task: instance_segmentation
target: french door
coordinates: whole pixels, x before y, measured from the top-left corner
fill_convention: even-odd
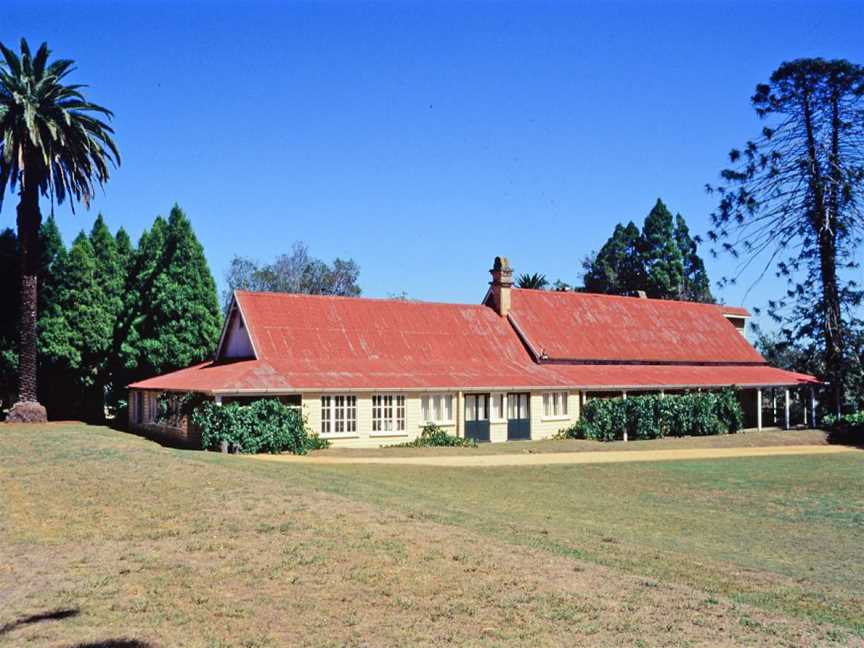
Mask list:
[[[529,393],[509,393],[507,396],[507,436],[508,440],[527,440],[531,438],[530,423],[530,414]]]
[[[465,437],[473,439],[478,442],[488,442],[490,438],[489,409],[489,394],[467,394],[465,397]]]

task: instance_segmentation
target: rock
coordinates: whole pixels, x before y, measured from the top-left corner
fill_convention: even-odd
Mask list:
[[[8,414],[6,422],[11,423],[43,423],[47,422],[47,412],[45,407],[37,402],[27,401],[16,402]]]

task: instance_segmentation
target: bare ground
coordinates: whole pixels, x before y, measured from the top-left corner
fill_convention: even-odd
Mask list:
[[[479,456],[501,454],[532,454],[586,452],[605,452],[686,449],[768,447],[812,445],[823,446],[830,444],[827,435],[823,430],[803,429],[785,430],[768,428],[761,431],[746,430],[736,434],[699,437],[670,437],[652,440],[604,442],[576,439],[552,439],[540,441],[514,441],[503,443],[483,443],[474,448],[454,447],[407,448],[394,446],[364,449],[335,447],[312,452],[309,456],[348,457],[402,457],[425,456]]]
[[[278,455],[253,455],[252,459],[285,463],[308,464],[327,464],[331,465],[352,464],[405,465],[452,467],[487,467],[627,463],[647,461],[676,461],[700,459],[727,459],[731,458],[836,454],[864,452],[856,447],[807,445],[799,446],[788,446],[772,447],[702,448],[676,449],[644,449],[640,451],[582,452],[556,452],[521,454],[464,455],[388,456],[327,456],[319,453],[314,456]]]

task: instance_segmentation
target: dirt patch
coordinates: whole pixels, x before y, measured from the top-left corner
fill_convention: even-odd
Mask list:
[[[477,456],[495,454],[521,454],[575,452],[607,452],[684,449],[750,447],[771,447],[793,445],[829,445],[828,434],[822,430],[804,429],[785,430],[774,428],[759,430],[745,430],[735,434],[698,437],[671,437],[649,440],[603,442],[578,439],[555,439],[528,441],[511,441],[499,443],[482,443],[473,448],[450,447],[404,448],[395,446],[374,448],[341,448],[337,447],[311,452],[312,456],[388,456]]]
[[[344,464],[379,464],[454,467],[479,467],[621,463],[628,462],[689,460],[774,456],[823,455],[862,452],[861,449],[843,446],[824,446],[807,445],[801,446],[718,448],[655,450],[609,452],[588,452],[516,454],[433,456],[330,456],[323,454],[308,456],[282,455],[253,455],[252,459],[287,463],[339,465]]]

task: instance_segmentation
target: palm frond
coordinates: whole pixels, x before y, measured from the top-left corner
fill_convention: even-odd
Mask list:
[[[62,84],[62,79],[74,70],[74,61],[66,59],[49,61],[50,51],[44,42],[33,56],[26,41],[22,39],[19,56],[0,42],[0,135],[0,205],[7,187],[13,190],[18,182],[27,187],[35,187],[45,196],[52,195],[59,204],[68,198],[73,208],[78,201],[88,207],[97,187],[107,183],[112,168],[120,165],[120,153],[113,139],[114,131],[109,124],[114,114],[108,109],[88,101],[81,91],[87,86],[80,84]]]

